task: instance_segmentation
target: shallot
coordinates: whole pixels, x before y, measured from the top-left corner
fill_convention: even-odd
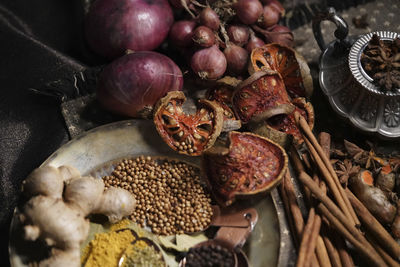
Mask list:
[[[222,51],[221,52],[216,44],[211,47],[202,49],[194,53],[191,60],[191,68],[200,78],[212,80],[220,78],[225,72],[227,67],[227,61]]]

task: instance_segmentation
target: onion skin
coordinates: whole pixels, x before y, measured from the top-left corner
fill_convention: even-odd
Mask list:
[[[250,33],[249,29],[247,26],[239,25],[230,25],[227,29],[227,33],[230,41],[235,44],[239,46],[243,46],[248,43]]]
[[[85,35],[87,42],[94,52],[108,59],[113,59],[124,54],[126,50],[139,51],[152,50],[158,47],[164,40],[167,36],[174,19],[172,10],[167,0],[96,0],[92,5],[85,19]]]
[[[262,39],[255,36],[255,34],[251,34],[250,39],[246,46],[246,50],[250,53],[251,53],[253,49],[263,46],[265,43]]]
[[[261,0],[261,1],[264,6],[267,5],[271,6],[279,12],[281,17],[283,17],[285,14],[285,10],[282,4],[277,0]]]
[[[289,28],[281,25],[276,25],[270,29],[270,33],[265,37],[271,42],[273,42],[290,47],[293,47],[294,43],[294,38],[293,34]]]
[[[210,47],[215,44],[216,40],[214,33],[211,29],[205,26],[199,26],[194,30],[193,34],[193,38],[192,38],[195,44],[202,47]]]
[[[258,0],[239,0],[234,6],[235,11],[236,9],[237,16],[241,22],[248,25],[253,24],[257,21],[262,14],[263,12],[263,7],[260,1]]]
[[[191,60],[191,65],[190,63],[192,69],[200,78],[210,80],[214,80],[219,78],[225,73],[227,66],[227,61],[222,51],[219,50],[218,46],[214,45],[212,47],[199,50],[194,53]]]
[[[278,10],[277,10],[273,7],[269,5],[265,5],[263,9],[263,13],[262,17],[259,22],[260,26],[266,29],[275,25],[279,22],[280,18],[280,14]]]
[[[193,39],[192,41],[194,29],[196,28],[196,22],[191,20],[180,20],[182,21],[178,21],[173,24],[169,33],[169,39],[173,45],[180,47],[188,47],[192,45],[193,45]]]
[[[220,21],[219,17],[216,12],[209,7],[205,7],[201,12],[199,16],[200,24],[205,26],[215,31],[217,31],[218,30],[220,25]]]
[[[151,51],[140,51],[125,55],[115,60],[104,69],[100,75],[97,88],[97,96],[98,100],[103,107],[112,112],[118,114],[131,117],[143,117],[148,118],[151,113],[153,107],[160,98],[164,96],[170,91],[174,91],[181,90],[183,85],[183,79],[181,70],[171,59],[164,55]]]
[[[239,75],[243,74],[247,70],[249,55],[246,49],[243,48],[239,46],[232,44],[228,45],[224,52],[227,62],[227,67],[229,74],[234,75]]]

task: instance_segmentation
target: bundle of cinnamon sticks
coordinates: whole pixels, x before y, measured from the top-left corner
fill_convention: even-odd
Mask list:
[[[295,113],[296,122],[301,130],[308,151],[301,155],[293,146],[289,153],[292,164],[296,172],[299,183],[303,187],[308,214],[303,215],[300,209],[293,178],[288,170],[280,187],[280,191],[288,217],[289,224],[293,233],[293,238],[298,250],[298,257],[296,266],[300,267],[311,266],[343,267],[354,266],[352,257],[348,252],[348,246],[359,253],[370,266],[400,266],[400,247],[387,231],[352,193],[349,189],[342,186],[332,165],[329,158],[330,152],[330,135],[322,132],[317,140],[305,120],[300,114]]]

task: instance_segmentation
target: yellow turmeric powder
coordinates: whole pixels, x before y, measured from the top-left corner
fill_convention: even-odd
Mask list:
[[[81,258],[85,267],[113,267],[117,266],[121,256],[125,250],[135,238],[130,230],[123,230],[118,232],[114,231],[108,233],[104,233],[96,234],[94,239],[87,246],[83,255],[87,256]]]

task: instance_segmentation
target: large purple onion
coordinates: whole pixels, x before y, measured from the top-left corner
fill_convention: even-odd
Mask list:
[[[125,55],[117,59],[107,66],[102,72],[99,78],[97,89],[97,96],[100,104],[114,113],[134,117],[149,117],[156,102],[170,91],[182,90],[183,80],[182,73],[178,66],[168,57],[159,53],[151,51],[140,51]]]
[[[90,47],[98,54],[110,59],[123,55],[126,50],[140,51],[147,50],[152,50],[158,47],[164,40],[167,36],[171,26],[174,20],[172,10],[167,0],[96,0],[92,5],[85,20],[85,31],[86,39]]]

